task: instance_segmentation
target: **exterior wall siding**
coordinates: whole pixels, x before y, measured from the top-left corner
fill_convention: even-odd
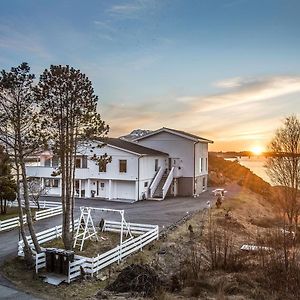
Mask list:
[[[194,142],[185,138],[181,137],[166,132],[163,132],[150,136],[144,139],[139,140],[138,143],[146,147],[152,148],[163,152],[168,153],[170,158],[180,159],[178,163],[181,168],[181,173],[183,177],[193,177],[193,171],[194,173],[193,166],[194,165],[193,152]]]
[[[192,196],[193,194],[193,177],[182,177],[178,178],[178,196]]]

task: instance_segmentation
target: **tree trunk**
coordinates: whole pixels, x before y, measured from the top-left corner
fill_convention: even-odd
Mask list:
[[[34,246],[37,253],[39,253],[41,252],[41,248],[38,242],[35,231],[33,226],[32,215],[31,211],[30,206],[28,191],[28,186],[26,174],[26,169],[25,164],[23,160],[21,157],[20,162],[22,176],[23,188],[24,196],[25,208],[27,223],[28,227]]]
[[[30,247],[28,241],[26,237],[23,221],[23,216],[24,218],[23,211],[21,202],[20,191],[20,174],[19,167],[18,165],[16,166],[17,172],[17,193],[18,209],[20,228],[20,234],[21,234],[24,245],[23,249],[24,253],[24,255],[27,266],[32,267],[34,264],[31,248]]]

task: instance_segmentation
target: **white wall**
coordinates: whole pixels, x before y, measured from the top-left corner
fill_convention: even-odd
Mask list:
[[[139,198],[142,199],[142,198],[143,193],[146,193],[149,188],[152,181],[156,173],[155,168],[155,159],[158,159],[158,168],[167,166],[167,162],[168,158],[167,156],[144,156],[140,158],[140,169],[139,180],[140,178],[139,185]],[[147,187],[145,187],[145,182],[149,183]]]
[[[206,143],[197,143],[195,146],[195,175],[196,177],[202,175],[208,174],[208,144]],[[200,164],[200,158],[202,158],[202,171],[201,173]]]
[[[180,158],[181,161],[179,163],[181,167],[182,175],[184,177],[193,177],[194,170],[193,166],[194,162],[193,147],[194,149],[194,142],[190,140],[181,137],[167,132],[162,132],[137,141],[141,144],[141,145],[161,151],[169,154],[169,157],[174,158]]]

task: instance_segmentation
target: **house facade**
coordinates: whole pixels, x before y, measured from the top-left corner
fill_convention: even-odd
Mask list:
[[[208,144],[213,142],[211,141],[185,132],[164,127],[138,138],[134,139],[135,142],[147,147],[168,153],[168,164],[166,168],[168,173],[174,168],[173,182],[172,180],[171,190],[167,192],[174,195],[185,196],[198,195],[207,189],[208,175]]]
[[[85,147],[79,150],[76,156],[75,183],[75,193],[76,197],[105,199],[110,200],[117,199],[131,202],[146,199],[162,200],[167,196],[190,196],[199,194],[207,189],[207,169],[208,165],[207,154],[207,144],[212,141],[188,138],[184,136],[180,136],[173,130],[164,128],[150,133],[133,141],[129,141],[121,138],[106,138],[104,146],[97,147],[101,142],[93,144],[89,147]],[[59,160],[48,152],[44,152],[40,156],[39,166],[27,166],[27,175],[40,181],[42,187],[47,187],[47,195],[61,196],[61,176],[52,176],[59,164]],[[98,166],[95,161],[91,159],[93,155],[106,155],[111,156],[111,162],[105,165]]]

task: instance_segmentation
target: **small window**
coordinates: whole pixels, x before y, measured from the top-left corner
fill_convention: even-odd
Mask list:
[[[105,186],[105,183],[103,182],[102,183],[101,181],[100,186],[102,190]]]
[[[79,190],[79,180],[75,180],[75,189],[78,190]]]
[[[202,182],[203,186],[202,187],[204,191],[206,188],[206,179],[207,178],[203,177],[203,184]]]
[[[59,163],[59,158],[57,156],[53,156],[52,161],[52,167],[55,167],[53,168],[58,167]]]
[[[148,182],[145,182],[144,185],[145,188],[148,187]]]
[[[155,159],[155,172],[159,171],[158,170],[158,161],[159,163],[158,159]]]
[[[87,168],[87,157],[88,156],[84,155],[82,157],[82,168]]]
[[[51,165],[51,159],[45,159],[45,165],[44,163],[45,167],[50,167]]]
[[[127,160],[119,160],[119,172],[122,173],[126,173],[127,171]]]
[[[199,161],[199,168],[201,174],[203,171],[203,158],[200,158]]]
[[[76,168],[81,168],[81,159],[80,158],[76,158],[75,165]]]
[[[49,177],[48,179],[47,177],[44,181],[45,188],[46,187],[50,187],[51,185]]]
[[[59,185],[59,179],[53,179],[52,182],[52,186],[54,187],[58,187]]]
[[[107,165],[105,161],[101,161],[99,164],[99,172],[106,172],[106,167]]]

